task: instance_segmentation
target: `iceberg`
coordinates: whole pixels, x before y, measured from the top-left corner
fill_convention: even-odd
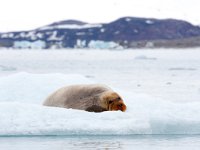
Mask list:
[[[15,41],[13,47],[13,48],[20,49],[28,49],[26,48],[31,49],[43,49],[47,46],[46,45],[45,41],[40,40],[34,41],[29,41],[23,40],[25,41]]]
[[[94,49],[122,49],[124,48],[117,43],[110,41],[111,42],[97,40],[95,41],[96,40],[91,40],[88,45],[89,48]]]

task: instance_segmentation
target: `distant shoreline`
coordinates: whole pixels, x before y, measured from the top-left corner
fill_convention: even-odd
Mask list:
[[[25,49],[113,49],[120,49],[155,48],[189,48],[200,47],[200,27],[193,25],[190,23],[182,20],[170,19],[139,18],[133,17],[123,17],[109,23],[105,23],[91,24],[75,20],[67,20],[53,23],[49,25],[33,30],[28,31],[0,33],[0,48]]]

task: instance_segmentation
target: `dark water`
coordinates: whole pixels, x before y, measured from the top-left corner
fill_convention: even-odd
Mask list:
[[[23,137],[0,137],[0,150],[80,150],[78,149],[85,150],[119,150],[123,149],[128,150],[169,150],[167,149],[174,150],[200,150],[200,135],[153,135],[155,136],[149,135],[134,135],[132,136],[45,136]]]

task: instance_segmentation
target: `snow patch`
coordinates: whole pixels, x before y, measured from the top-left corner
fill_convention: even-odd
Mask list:
[[[38,30],[45,30],[60,29],[81,29],[90,28],[94,28],[98,27],[98,28],[102,27],[102,24],[85,24],[81,25],[73,24],[67,24],[65,25],[61,25],[47,26],[41,28]]]
[[[43,34],[42,33],[38,33],[36,34],[37,38],[43,38]]]
[[[57,37],[57,31],[53,31],[52,34],[53,35],[49,35],[51,36],[47,39],[50,41],[52,40],[59,41],[60,41],[64,38],[62,37]]]
[[[83,32],[80,32],[76,33],[76,35],[85,35],[87,33]]]
[[[146,24],[154,24],[154,21],[150,20],[146,20],[146,22],[145,20]]]
[[[1,33],[1,38],[8,38],[10,36],[6,33],[2,34]]]
[[[13,38],[14,36],[14,34],[12,33],[4,33],[0,35],[1,38]]]
[[[153,48],[154,47],[154,43],[152,42],[147,42],[145,46],[147,48]]]
[[[12,33],[8,33],[8,37],[11,38],[15,37],[14,36],[14,34]]]
[[[52,43],[51,44],[49,48],[52,49],[59,49],[63,48],[63,42],[61,41],[57,41]]]
[[[121,32],[119,31],[115,31],[114,34],[119,34]]]
[[[132,21],[131,20],[131,18],[126,18],[125,20],[128,22]]]
[[[23,38],[26,37],[26,33],[24,32],[22,32],[18,35]]]
[[[32,32],[28,32],[25,37],[30,38],[32,40],[36,40],[37,38],[37,37],[35,33],[35,31],[30,31]]]
[[[140,32],[136,29],[132,30],[135,32],[133,33],[137,33]]]
[[[82,40],[78,39],[75,47],[78,48],[85,48],[86,46],[86,40]]]
[[[103,33],[104,31],[105,33],[105,29],[103,27],[100,31]]]

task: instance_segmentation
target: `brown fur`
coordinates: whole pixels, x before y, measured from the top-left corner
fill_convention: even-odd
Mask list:
[[[126,106],[123,102],[122,98],[115,92],[111,89],[110,88],[103,85],[93,84],[89,85],[76,85],[64,87],[56,91],[47,98],[43,104],[43,105],[47,106],[60,107],[76,109],[84,110],[92,112],[113,111],[119,110],[124,111],[126,110]]]

